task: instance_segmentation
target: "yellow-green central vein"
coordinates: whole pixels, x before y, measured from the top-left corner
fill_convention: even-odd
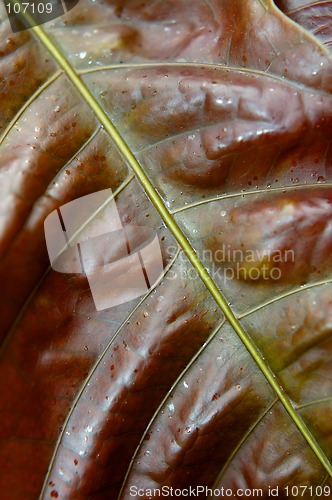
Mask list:
[[[304,422],[295,410],[290,400],[284,390],[279,384],[274,374],[261,355],[257,348],[235,316],[224,297],[198,257],[190,243],[178,225],[172,217],[163,201],[126,143],[107,115],[88,88],[78,75],[74,69],[40,26],[33,26],[31,30],[51,54],[80,94],[90,107],[104,128],[108,133],[123,156],[132,169],[143,188],[163,220],[176,239],[191,263],[197,271],[204,284],[211,294],[227,319],[234,329],[264,375],[294,422],[328,473],[332,477],[332,466]]]

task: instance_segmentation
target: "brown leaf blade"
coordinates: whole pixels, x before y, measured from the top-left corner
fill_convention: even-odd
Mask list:
[[[33,34],[21,33],[8,37],[8,21],[4,21],[3,37],[7,47],[1,66],[4,76],[3,135],[1,145],[2,200],[0,274],[2,286],[1,310],[3,343],[0,362],[0,414],[2,418],[0,457],[0,487],[6,500],[25,498],[118,498],[131,498],[132,488],[141,487],[149,498],[148,488],[201,486],[212,488],[261,488],[265,497],[271,488],[302,484],[312,486],[329,485],[321,458],[331,459],[330,425],[331,371],[331,303],[330,296],[331,266],[331,62],[324,47],[267,1],[231,2],[227,0],[148,2],[135,1],[98,3],[81,0],[77,8],[45,27],[48,37],[57,45],[126,142],[169,211],[163,221],[133,174],[130,158],[118,150],[112,138],[98,122],[91,96],[84,99],[71,78],[62,73],[49,55],[36,71],[37,61],[47,53]],[[61,274],[50,269],[44,237],[43,221],[54,210],[79,197],[112,188],[123,227],[135,227],[134,238],[137,243],[143,238],[139,227],[147,226],[158,234],[166,273],[152,291],[132,302],[97,312],[85,275]],[[236,321],[282,388],[284,394],[303,424],[301,433],[256,364],[166,227],[171,220],[178,224],[232,309]],[[116,244],[110,248],[95,245],[91,265],[117,258]],[[310,434],[321,454],[315,454],[305,439]],[[97,227],[103,214],[98,212],[88,223]],[[31,67],[19,62],[26,54],[31,54]]]
[[[323,44],[330,50],[332,45],[332,24],[331,17],[332,5],[330,1],[309,2],[308,0],[276,0],[276,5],[292,19],[311,33]]]

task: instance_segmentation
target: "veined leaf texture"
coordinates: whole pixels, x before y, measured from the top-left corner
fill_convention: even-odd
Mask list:
[[[43,25],[13,33],[3,3],[0,7],[1,27],[0,64],[1,92],[0,115],[1,234],[0,251],[1,314],[0,387],[0,496],[2,500],[155,498],[158,493],[196,491],[199,498],[244,497],[270,498],[272,490],[281,498],[330,498],[332,487],[332,337],[332,221],[332,129],[331,2],[252,0],[98,0],[81,0],[68,13]],[[52,213],[59,214],[71,203],[109,189],[118,212],[118,227],[127,232],[127,249],[144,254],[144,233],[157,235],[164,270],[152,288],[112,307],[96,307],[88,278],[83,272],[58,272],[51,268],[43,224]],[[121,258],[121,237],[110,237],[101,243],[89,243],[89,267],[102,269]],[[75,225],[74,245],[102,232],[103,204]],[[141,262],[146,277],[153,258]]]

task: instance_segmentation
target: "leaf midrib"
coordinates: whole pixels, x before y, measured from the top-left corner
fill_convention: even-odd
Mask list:
[[[59,49],[40,26],[32,26],[31,30],[38,39],[42,43],[65,73],[67,77],[93,112],[110,137],[128,165],[130,165],[137,178],[162,219],[177,241],[191,263],[198,273],[202,281],[249,352],[299,430],[329,475],[332,476],[332,467],[326,456],[301,418],[296,412],[290,400],[284,390],[279,384],[274,374],[261,355],[259,351],[238,320],[222,294],[202,263],[197,256],[193,248],[178,225],[172,217],[162,199],[150,180],[143,170],[138,161],[118,131],[91,92],[78,75]]]

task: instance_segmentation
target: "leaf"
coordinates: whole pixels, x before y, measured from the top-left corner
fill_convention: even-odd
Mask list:
[[[331,59],[322,42],[287,17],[270,1],[212,1],[98,2],[83,0],[65,16],[40,27],[13,35],[2,10],[2,78],[3,82],[1,156],[1,312],[0,411],[1,415],[0,488],[5,500],[25,498],[131,498],[141,488],[146,499],[154,488],[229,488],[237,499],[242,490],[260,488],[267,499],[270,488],[279,488],[279,495],[287,496],[285,487],[306,486],[303,498],[314,498],[331,488],[331,158]],[[165,271],[157,284],[144,296],[112,308],[96,311],[86,275],[58,273],[49,268],[43,222],[52,211],[76,199],[111,187],[123,227],[132,228],[136,249],[142,242],[142,225],[158,233]],[[95,245],[91,266],[117,257],[118,248]],[[103,220],[102,206],[81,227],[95,232]],[[204,489],[204,496],[219,496]]]
[[[281,0],[276,2],[280,9],[288,15],[292,19],[305,28],[315,36],[317,37],[320,42],[326,45],[329,50],[331,46],[332,29],[331,22],[331,10],[332,6],[330,1],[316,2],[309,2],[306,0]]]

